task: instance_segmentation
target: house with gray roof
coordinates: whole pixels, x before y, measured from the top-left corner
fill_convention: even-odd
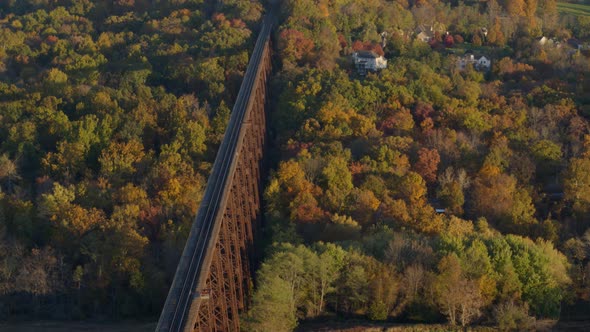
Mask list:
[[[356,68],[361,75],[367,74],[367,71],[376,71],[387,68],[387,60],[383,56],[379,55],[373,51],[358,51],[353,54],[353,60]]]

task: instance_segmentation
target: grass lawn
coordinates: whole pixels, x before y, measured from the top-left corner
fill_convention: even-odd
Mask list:
[[[590,4],[574,3],[560,2],[559,1],[557,5],[558,7],[558,11],[562,14],[567,14],[579,16],[590,16]]]
[[[464,55],[467,51],[471,51],[477,55],[484,55],[488,57],[492,56],[498,59],[504,57],[511,56],[513,52],[509,47],[500,48],[491,46],[476,46],[470,43],[465,43],[461,44],[456,44],[451,48],[446,49],[458,56]]]

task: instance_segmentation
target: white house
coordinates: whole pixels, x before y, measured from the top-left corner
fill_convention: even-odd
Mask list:
[[[420,40],[420,41],[428,43],[429,42],[434,38],[434,27],[432,26],[419,25],[416,29],[415,33],[416,37],[416,39]]]
[[[353,54],[353,60],[356,67],[360,74],[366,74],[367,70],[375,71],[387,68],[387,61],[384,57],[379,55],[372,51],[359,51],[354,53]]]
[[[491,68],[491,60],[484,56],[482,56],[478,58],[480,59],[476,59],[476,62],[475,67],[479,69],[483,69],[488,70]]]
[[[541,46],[545,46],[546,44],[551,43],[552,45],[552,40],[544,36],[543,36],[539,38],[538,37],[537,41]]]
[[[540,46],[547,47],[552,47],[561,48],[561,42],[556,38],[549,38],[545,36],[541,36],[543,37],[537,38],[537,42]]]
[[[491,60],[484,56],[480,56],[476,57],[476,56],[472,54],[468,54],[459,58],[457,65],[462,70],[466,68],[470,63],[474,68],[478,70],[490,70],[491,66]]]
[[[433,34],[425,31],[422,31],[416,35],[416,38],[421,41],[426,43],[430,42],[433,38]]]

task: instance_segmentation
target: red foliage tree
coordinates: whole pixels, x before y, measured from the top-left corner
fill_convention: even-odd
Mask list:
[[[433,149],[421,148],[418,152],[418,160],[414,166],[416,172],[420,174],[427,182],[432,183],[436,181],[437,175],[438,164],[440,163],[440,156],[437,150]]]
[[[364,50],[364,45],[361,41],[357,40],[355,41],[354,41],[352,45],[352,49],[355,51]]]
[[[345,38],[342,34],[339,34],[338,36],[338,40],[341,48],[343,49],[347,47],[348,45],[348,44]]]
[[[453,46],[455,42],[453,36],[449,34],[446,34],[444,38],[444,43],[446,47],[451,47]]]
[[[383,56],[384,52],[380,44],[376,44],[369,42],[363,42],[356,40],[352,45],[352,49],[355,51],[362,51],[360,50],[368,51],[372,51],[381,56]]]
[[[418,101],[420,102],[417,102],[414,110],[414,114],[416,118],[420,123],[428,118],[432,117],[435,111],[431,104],[426,103],[422,102]]]
[[[246,24],[243,20],[235,18],[237,19],[231,19],[231,26],[235,28],[246,28]]]
[[[59,40],[58,37],[54,36],[55,35],[51,35],[46,38],[46,42],[50,44],[54,44]]]
[[[298,30],[292,29],[286,29],[280,32],[280,36],[279,47],[285,59],[289,59],[292,61],[298,61],[309,55],[314,49],[315,45],[312,39],[306,38],[304,34]]]
[[[371,50],[377,54],[381,56],[385,55],[381,45],[379,44],[375,44]]]

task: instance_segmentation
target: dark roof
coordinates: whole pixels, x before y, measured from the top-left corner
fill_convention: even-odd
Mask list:
[[[491,57],[481,54],[468,53],[466,52],[463,57],[466,58],[473,56],[474,59],[479,60],[483,57],[484,57],[489,60],[490,58]]]
[[[575,48],[576,48],[580,45],[580,41],[574,38],[571,38],[567,40],[567,43],[571,46]]]
[[[373,51],[366,51],[362,50],[357,52],[357,56],[361,58],[379,58],[380,56]]]

